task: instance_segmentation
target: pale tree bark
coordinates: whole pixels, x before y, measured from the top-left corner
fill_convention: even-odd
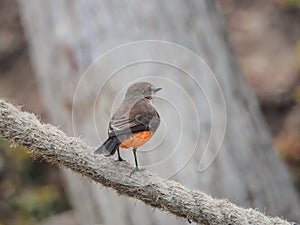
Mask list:
[[[216,10],[214,2],[210,0],[202,1],[197,0],[185,1],[181,0],[151,1],[98,1],[94,0],[80,1],[55,0],[31,1],[19,0],[23,22],[31,48],[31,53],[41,92],[51,120],[71,135],[73,130],[71,116],[73,99],[78,82],[86,68],[98,57],[113,47],[132,41],[147,39],[168,40],[182,45],[202,56],[215,73],[222,88],[225,99],[228,118],[225,138],[220,152],[209,168],[202,173],[198,173],[199,161],[209,166],[222,136],[217,128],[211,137],[209,132],[213,127],[210,113],[201,90],[181,75],[172,70],[172,76],[165,70],[166,77],[181,85],[194,100],[195,106],[200,113],[201,135],[199,146],[203,147],[210,138],[209,154],[205,154],[201,161],[202,152],[196,150],[192,158],[184,168],[172,178],[191,188],[196,188],[221,198],[227,198],[241,206],[251,206],[272,215],[283,216],[292,220],[300,221],[300,212],[299,200],[289,175],[284,165],[277,156],[272,146],[272,141],[258,108],[257,102],[242,79],[234,62],[234,57],[228,46],[222,20]],[[82,224],[179,224],[184,223],[138,203],[115,195],[79,177],[66,173],[66,179],[72,201]],[[100,87],[107,76],[106,74],[114,64],[140,53],[128,51],[108,60],[104,70],[93,71],[94,76],[86,79],[77,93],[75,126],[76,135],[80,135],[95,147],[100,144],[90,118],[93,114],[95,100]],[[191,115],[191,108],[181,110],[181,117],[185,120],[183,124],[189,126],[188,131],[183,132],[181,149],[164,163],[153,169],[156,173],[169,175],[169,171],[174,171],[193,147],[199,127],[195,123],[196,118]],[[110,114],[111,105],[118,90],[138,77],[134,71],[129,70],[122,78],[109,84],[109,91],[103,94],[104,98],[97,109],[97,124],[101,138],[105,139],[105,133]],[[182,56],[181,62],[187,70],[196,71],[207,95],[215,97],[209,99],[210,105],[215,112],[214,121],[221,125],[225,113],[221,108],[222,102],[214,83],[202,74],[208,73],[207,68],[192,69],[194,64]],[[171,137],[159,146],[160,150],[141,155],[142,164],[154,162],[169,149],[176,144],[176,138]],[[168,112],[164,103],[158,105],[163,118],[166,122],[178,120],[177,115]],[[178,98],[174,102],[185,103],[176,91],[166,89],[163,95],[168,99]],[[161,70],[146,67],[155,74]],[[175,130],[179,128],[171,125],[168,130]]]

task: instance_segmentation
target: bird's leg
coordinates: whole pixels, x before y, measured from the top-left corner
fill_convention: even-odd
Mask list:
[[[118,161],[125,161],[123,160],[125,159],[121,158],[119,150],[119,146],[117,149],[118,159]]]
[[[137,159],[136,153],[137,149],[138,148],[133,148],[133,151],[135,162],[136,167],[134,168],[137,170],[139,170]]]
[[[135,162],[136,167],[133,169],[129,176],[130,178],[131,176],[134,172],[140,171],[143,171],[145,169],[141,169],[138,167],[138,163],[136,154],[137,148],[133,148],[133,150]]]

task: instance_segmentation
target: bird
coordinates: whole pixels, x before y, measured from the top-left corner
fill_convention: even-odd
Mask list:
[[[124,161],[120,154],[120,148],[132,148],[135,162],[135,169],[139,170],[137,157],[136,153],[138,148],[145,144],[154,134],[159,126],[160,122],[160,117],[153,104],[153,100],[155,93],[161,90],[163,88],[155,87],[152,83],[146,82],[138,82],[129,86],[122,102],[113,115],[109,123],[108,134],[108,138],[100,147],[96,149],[95,154],[102,154],[108,157],[114,155],[117,151],[118,157],[117,161]]]

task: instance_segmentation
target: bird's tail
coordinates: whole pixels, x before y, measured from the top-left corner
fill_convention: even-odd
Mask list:
[[[95,152],[95,154],[104,154],[105,156],[109,156],[114,155],[117,149],[119,148],[120,142],[117,137],[109,137]]]

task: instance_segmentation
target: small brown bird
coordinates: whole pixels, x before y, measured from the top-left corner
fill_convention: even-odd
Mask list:
[[[133,148],[133,152],[135,161],[136,169],[138,169],[138,165],[136,153],[138,147],[142,146],[144,144],[150,139],[157,129],[160,123],[160,117],[152,103],[155,93],[162,88],[155,88],[151,83],[145,82],[139,82],[130,86],[127,91],[124,99],[120,106],[113,115],[109,124],[108,135],[108,139],[94,152],[97,154],[103,154],[106,156],[113,156],[117,150],[119,161],[123,161],[120,155],[119,148]]]

